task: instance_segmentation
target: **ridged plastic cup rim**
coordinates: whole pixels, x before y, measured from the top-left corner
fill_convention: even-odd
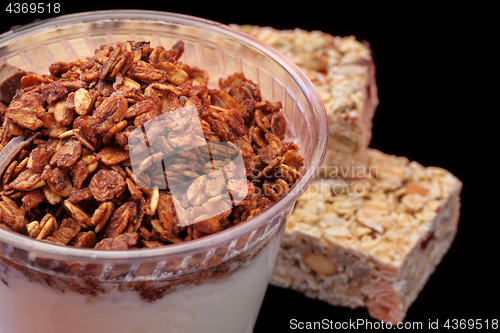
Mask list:
[[[309,104],[303,106],[312,108],[314,112],[317,135],[310,166],[293,187],[267,210],[247,221],[225,230],[196,240],[149,249],[134,249],[123,251],[109,251],[68,247],[48,243],[32,239],[0,228],[0,241],[15,248],[19,248],[29,251],[36,251],[38,255],[56,258],[64,258],[78,261],[78,258],[94,262],[102,261],[142,260],[150,260],[154,258],[206,250],[239,238],[262,225],[293,204],[300,196],[314,179],[317,171],[325,155],[328,135],[328,125],[326,113],[323,103],[313,84],[307,77],[295,64],[274,48],[245,33],[214,21],[187,15],[174,13],[144,10],[105,10],[65,15],[44,21],[39,24],[15,31],[8,31],[0,36],[0,46],[10,40],[28,35],[44,29],[51,29],[58,26],[71,25],[79,22],[113,20],[149,20],[194,26],[212,30],[234,38],[262,52],[276,61],[297,83],[301,88]]]

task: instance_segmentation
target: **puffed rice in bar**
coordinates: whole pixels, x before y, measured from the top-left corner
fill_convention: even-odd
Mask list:
[[[307,75],[315,85],[324,103],[328,115],[330,134],[327,153],[319,175],[334,177],[353,178],[351,171],[359,166],[367,167],[367,156],[366,151],[371,138],[372,118],[378,102],[375,74],[371,51],[367,42],[362,43],[356,40],[354,36],[343,37],[333,36],[320,31],[307,31],[299,29],[289,30],[277,30],[273,28],[249,25],[233,26],[263,41],[279,50],[297,64]]]
[[[459,215],[461,182],[448,171],[435,167],[424,167],[403,157],[388,155],[368,149],[369,165],[364,178],[354,180],[318,178],[298,201],[287,226],[271,281],[273,285],[296,290],[310,297],[335,305],[351,307],[367,307],[370,315],[376,319],[394,323],[404,320],[407,311],[449,248],[456,234]]]

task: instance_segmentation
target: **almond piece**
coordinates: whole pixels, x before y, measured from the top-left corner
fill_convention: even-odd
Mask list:
[[[88,90],[84,88],[79,88],[75,93],[75,111],[81,116],[86,114],[89,112],[92,105],[93,99],[92,101],[92,96],[88,91]]]
[[[304,263],[311,269],[317,273],[325,275],[332,275],[337,273],[337,269],[336,265],[323,255],[318,254],[314,253],[310,253],[304,256]]]

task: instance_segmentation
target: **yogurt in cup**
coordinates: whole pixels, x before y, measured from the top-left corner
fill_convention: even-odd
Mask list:
[[[259,85],[264,100],[281,101],[289,130],[288,137],[300,147],[299,153],[304,157],[304,173],[288,192],[264,212],[234,227],[196,240],[157,248],[122,251],[107,251],[66,247],[38,241],[0,229],[0,333],[56,332],[252,332],[275,260],[283,230],[295,202],[314,178],[326,150],[328,128],[324,107],[313,85],[291,61],[270,47],[241,32],[215,22],[177,14],[147,11],[118,11],[114,10],[67,15],[19,30],[7,32],[0,36],[0,59],[25,70],[44,73],[52,62],[91,56],[98,45],[117,41],[148,40],[154,45],[170,46],[179,40],[184,40],[186,50],[184,62],[208,71],[215,88],[218,78],[242,71],[246,77]]]

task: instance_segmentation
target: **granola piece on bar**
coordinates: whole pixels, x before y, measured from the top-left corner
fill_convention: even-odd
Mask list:
[[[370,46],[366,41],[362,43],[356,40],[354,36],[342,37],[333,36],[320,31],[307,31],[299,29],[289,30],[277,30],[270,27],[263,27],[247,25],[233,26],[269,44],[287,56],[302,69],[315,85],[324,103],[328,115],[330,132],[328,148],[319,176],[333,177],[356,178],[351,171],[359,166],[366,167],[368,158],[366,150],[371,139],[372,118],[378,104],[377,89],[375,79],[375,71]]]
[[[461,182],[447,171],[434,167],[424,167],[415,162],[410,162],[405,158],[386,155],[371,148],[368,152],[370,166],[363,179],[354,180],[318,178],[298,201],[287,226],[271,281],[273,285],[294,289],[308,296],[336,305],[352,307],[367,307],[370,315],[377,319],[395,323],[403,320],[407,311],[449,248],[456,233],[459,214]]]

